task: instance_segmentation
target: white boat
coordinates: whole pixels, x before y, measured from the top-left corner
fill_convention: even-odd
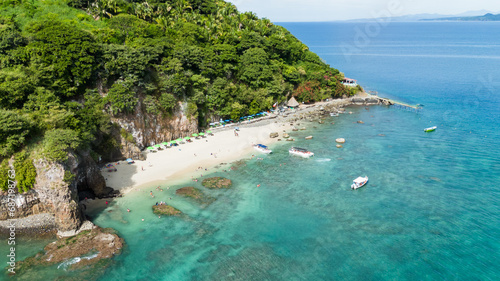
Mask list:
[[[437,126],[432,126],[434,127],[431,127],[424,129],[424,132],[431,132],[437,129]]]
[[[366,176],[364,177],[359,177],[354,180],[353,179],[353,184],[351,186],[352,189],[357,189],[365,185],[368,181],[368,177]]]
[[[339,113],[330,112],[330,116],[333,117],[338,117],[339,115]]]
[[[293,147],[289,149],[289,153],[293,155],[295,155],[303,157],[308,158],[315,155],[314,154],[314,153],[307,150],[307,149],[297,147]]]
[[[269,154],[272,153],[272,149],[271,151],[267,146],[260,144],[256,144],[255,143],[254,148],[257,150],[263,153]]]

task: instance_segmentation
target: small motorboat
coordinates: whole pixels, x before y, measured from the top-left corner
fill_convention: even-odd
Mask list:
[[[333,117],[338,117],[339,115],[339,113],[330,112],[330,116]]]
[[[431,132],[436,130],[437,128],[437,126],[433,126],[433,127],[426,128],[425,127],[424,132]]]
[[[260,144],[256,144],[255,143],[254,148],[257,150],[263,153],[269,154],[272,153],[272,149],[271,151],[267,146]]]
[[[352,189],[357,189],[365,185],[368,181],[368,177],[366,176],[364,177],[359,177],[354,180],[353,179],[353,184],[351,186]]]
[[[314,156],[314,153],[307,150],[308,149],[296,147],[293,147],[289,149],[289,153],[293,155],[302,156],[300,157],[310,158],[308,157]]]

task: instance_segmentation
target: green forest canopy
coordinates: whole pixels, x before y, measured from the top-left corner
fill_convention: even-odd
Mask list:
[[[110,117],[135,112],[139,99],[146,112],[153,114],[170,114],[176,110],[179,101],[187,102],[187,113],[198,120],[199,127],[205,126],[210,120],[221,118],[235,118],[269,109],[274,102],[281,102],[293,95],[300,102],[311,102],[327,98],[353,94],[354,90],[341,86],[342,73],[326,64],[284,28],[273,24],[270,20],[257,18],[252,12],[239,13],[233,4],[218,0],[152,0],[146,1],[124,0],[2,0],[0,13],[0,161],[26,148],[44,153],[51,160],[64,162],[65,156],[57,150],[88,148],[98,152],[110,145]]]

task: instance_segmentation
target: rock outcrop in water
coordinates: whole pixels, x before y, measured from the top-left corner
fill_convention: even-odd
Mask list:
[[[109,263],[109,259],[116,255],[120,254],[124,244],[123,238],[120,238],[112,229],[106,228],[104,229],[96,226],[93,229],[80,232],[78,235],[72,237],[60,239],[46,246],[43,251],[22,261],[17,263],[16,275],[21,276],[28,270],[36,270],[36,266],[44,266],[58,264],[68,270],[72,270],[84,268],[88,270],[92,271],[94,266],[98,265],[102,267]]]
[[[211,177],[213,178],[208,178],[203,180],[202,183],[203,186],[208,188],[213,189],[230,188],[232,184],[232,181],[229,179],[221,177]]]
[[[171,206],[167,205],[153,205],[152,208],[154,213],[158,215],[162,215],[171,216],[180,215],[181,213],[181,211]]]
[[[207,195],[206,195],[200,190],[194,187],[184,187],[177,190],[176,191],[176,195],[180,195],[179,196],[192,198],[195,201],[200,204],[206,204],[206,205],[210,204],[216,200],[216,199]]]

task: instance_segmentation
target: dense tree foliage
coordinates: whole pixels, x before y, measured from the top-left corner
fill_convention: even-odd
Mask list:
[[[84,147],[98,151],[110,145],[110,117],[133,113],[140,108],[150,114],[169,116],[177,110],[182,110],[190,118],[197,118],[200,126],[221,118],[236,118],[270,109],[273,103],[282,102],[294,95],[301,102],[310,102],[352,93],[341,85],[342,74],[325,63],[285,29],[266,19],[259,19],[252,12],[239,13],[234,5],[220,0],[63,0],[40,1],[8,0],[0,3],[0,152],[0,160],[9,157],[31,143],[39,144],[39,150],[51,160],[64,162],[66,150]],[[31,184],[29,180],[22,188]]]

